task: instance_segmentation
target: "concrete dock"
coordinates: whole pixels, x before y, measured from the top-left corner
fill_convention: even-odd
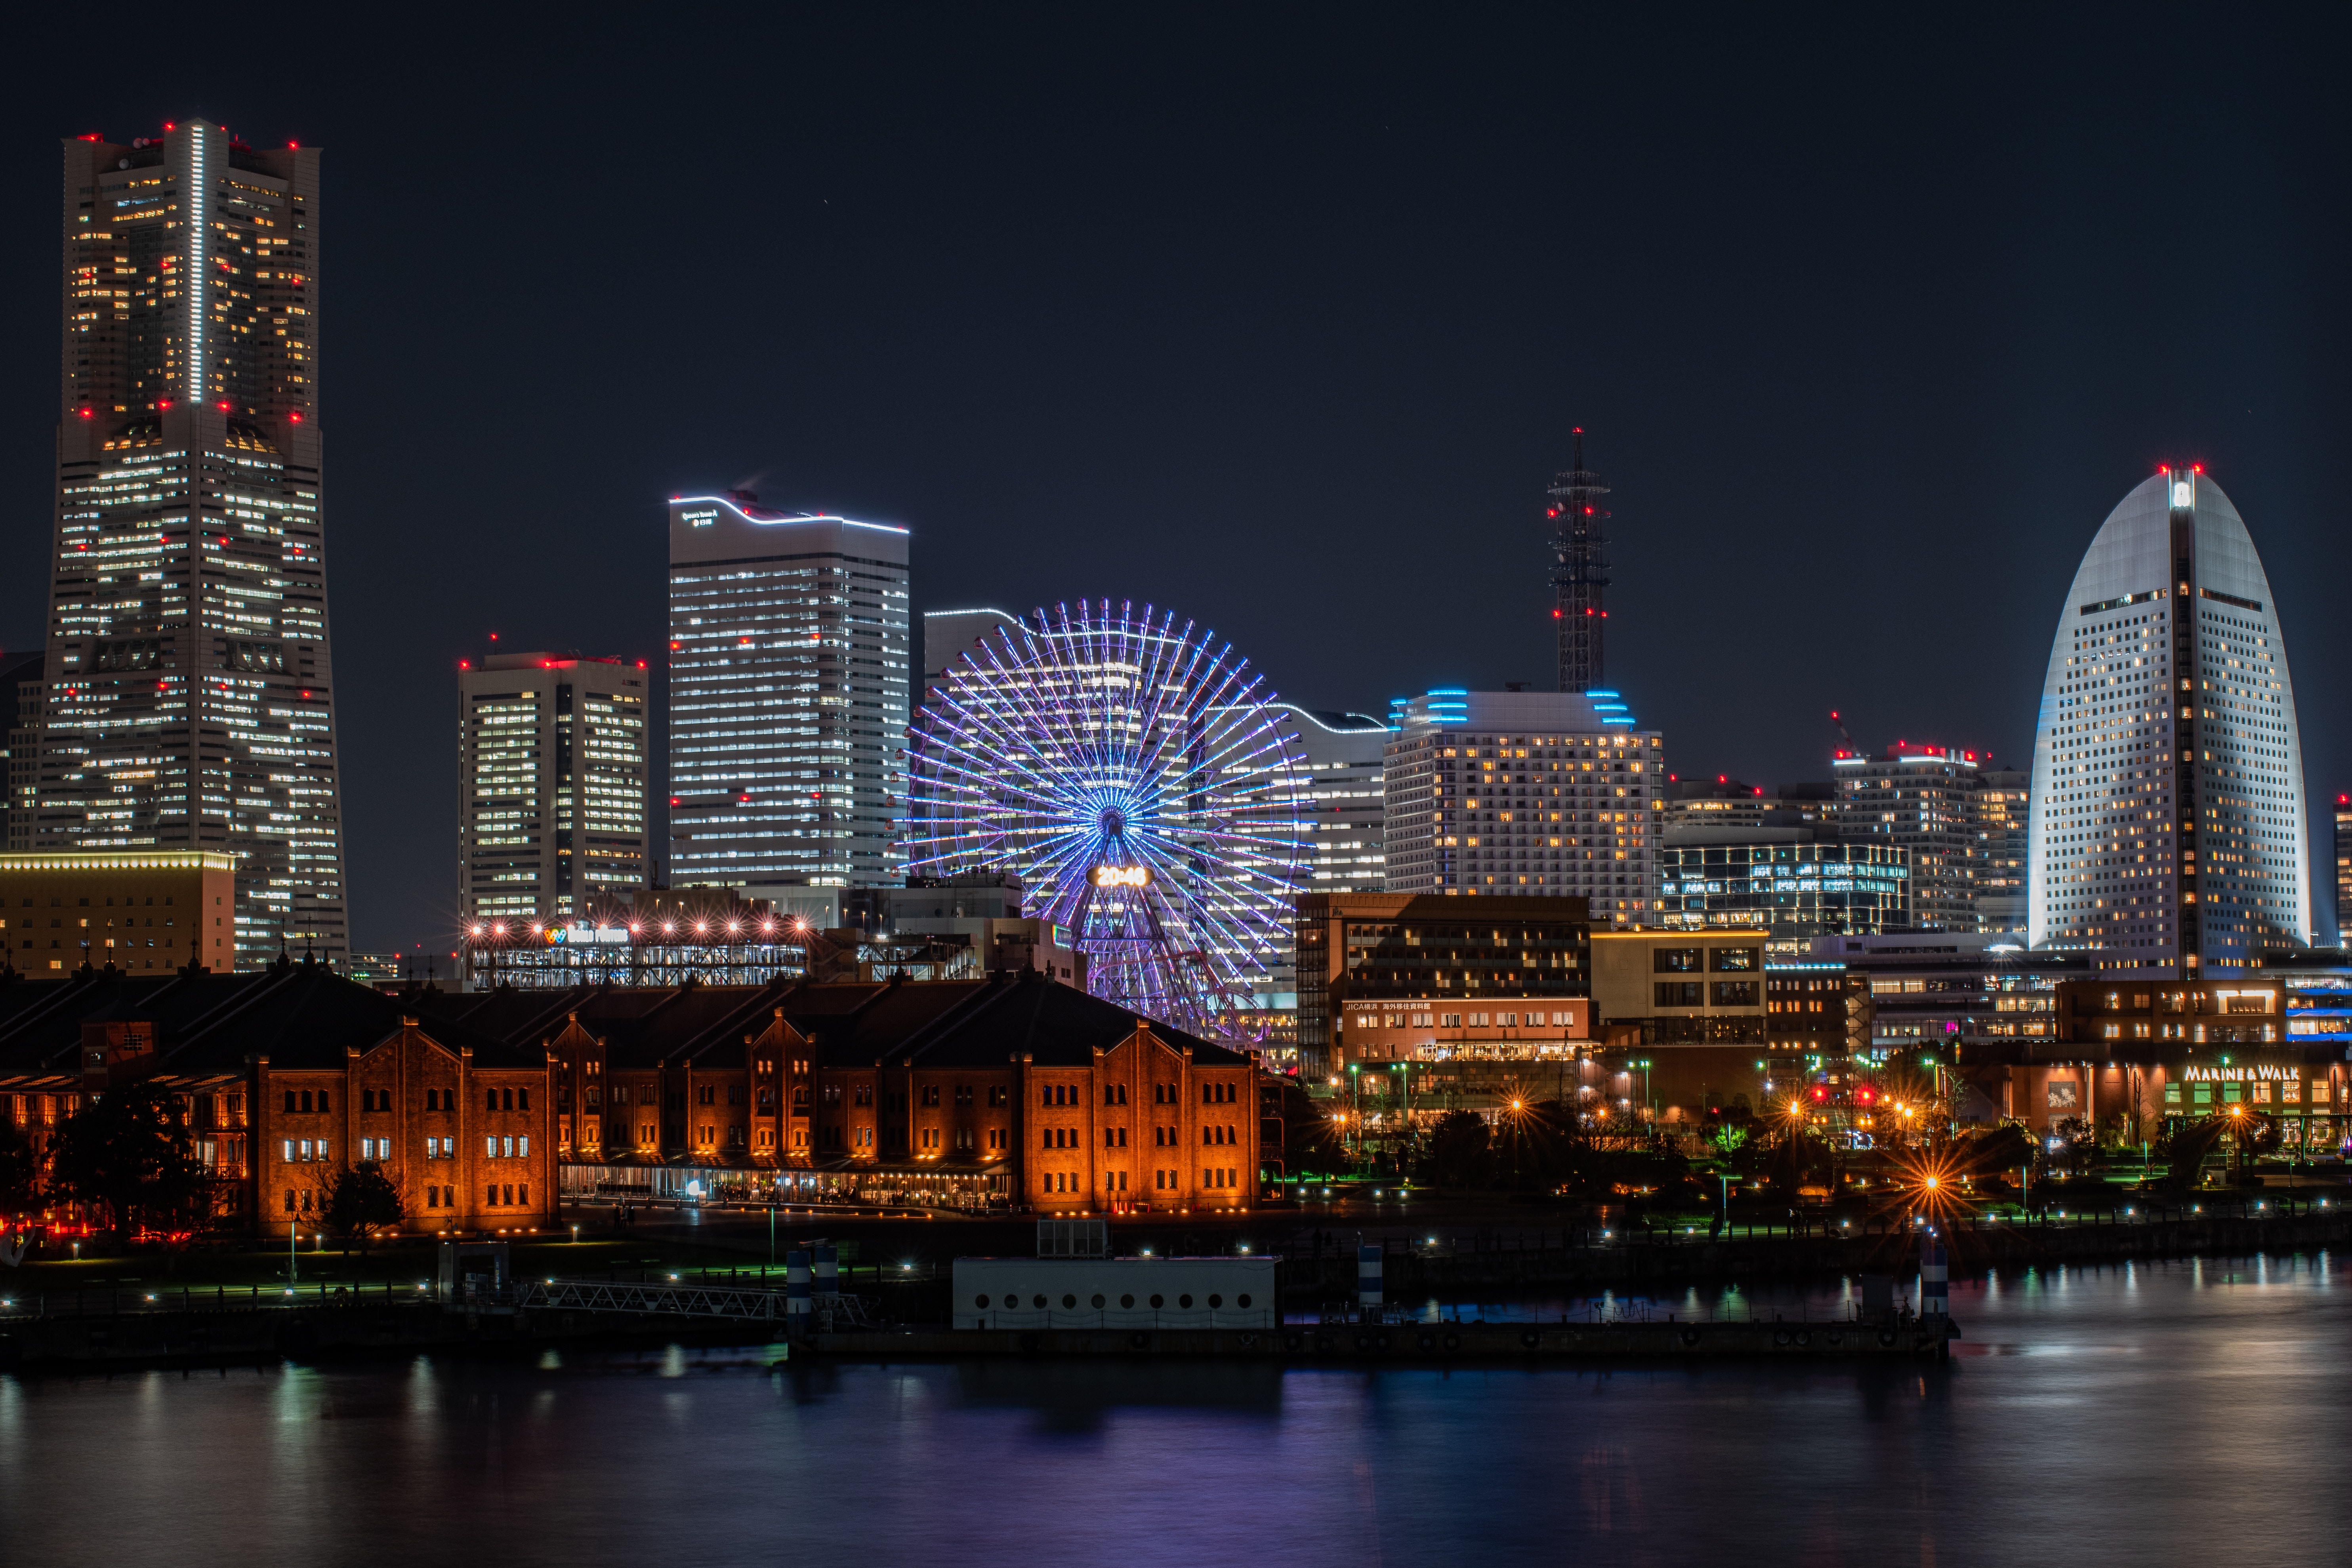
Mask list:
[[[1960,1331],[1949,1321],[1906,1318],[1874,1323],[1849,1321],[1780,1321],[1425,1322],[1287,1324],[1266,1330],[1197,1329],[987,1329],[901,1328],[816,1334],[808,1343],[810,1352],[844,1360],[892,1361],[985,1358],[1203,1358],[1302,1363],[1494,1363],[1612,1359],[1768,1358],[1794,1359],[1943,1359]]]

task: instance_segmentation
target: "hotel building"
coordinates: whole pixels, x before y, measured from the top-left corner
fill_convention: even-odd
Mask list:
[[[187,120],[121,144],[91,135],[64,143],[61,402],[47,646],[45,731],[28,850],[179,850],[228,855],[236,866],[232,953],[240,964],[274,957],[284,943],[339,960],[347,947],[333,686],[326,603],[318,364],[320,213],[319,150],[253,148],[215,123]]]
[[[1626,705],[1612,693],[1467,692],[1457,689],[1397,700],[1385,767],[1387,889],[1391,893],[1584,898],[1594,925],[1622,929],[1645,925],[1654,918],[1664,755],[1661,732],[1639,730]]]
[[[2225,979],[2253,965],[2263,949],[2311,944],[2315,914],[2300,741],[2291,675],[2272,589],[2242,519],[2217,484],[2195,468],[2164,470],[2136,487],[2110,514],[2087,550],[2063,604],[2045,679],[2033,756],[2030,935],[2033,947],[2100,953],[2099,966],[2146,977]]]
[[[460,664],[460,909],[467,926],[502,920],[524,925],[572,919],[591,912],[602,895],[646,886],[647,672],[644,662],[537,652],[494,655]]]
[[[905,801],[910,676],[908,530],[835,516],[772,511],[743,492],[674,500],[669,505],[669,882],[743,888],[897,886],[904,881],[907,857],[897,840]]]

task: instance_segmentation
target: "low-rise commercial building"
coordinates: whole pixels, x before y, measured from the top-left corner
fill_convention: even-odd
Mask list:
[[[1972,1039],[1958,1049],[1958,1068],[2000,1116],[2043,1134],[2071,1121],[2126,1143],[2153,1139],[2165,1125],[2217,1118],[2252,1131],[2256,1119],[2276,1123],[2282,1147],[2295,1153],[2337,1153],[2345,1144],[2347,1063],[2336,1041],[2299,1037],[2292,1032],[2294,991],[2284,978],[2252,973],[2238,979],[2190,981],[2080,976],[2057,983],[2046,1036]]]
[[[1761,1045],[1765,1039],[1764,942],[1769,933],[1759,927],[1696,932],[1595,932],[1592,939],[1592,991],[1600,1032],[1612,1046]]]
[[[226,854],[188,849],[0,853],[0,938],[6,949],[0,969],[28,976],[63,976],[89,965],[142,974],[170,973],[194,963],[227,971],[236,960],[234,858]]]
[[[1301,894],[1297,900],[1295,928],[1298,997],[1299,1066],[1305,1078],[1327,1085],[1353,1061],[1390,1059],[1439,1036],[1444,1014],[1465,1020],[1450,1026],[1464,1042],[1505,1029],[1501,1025],[1471,1026],[1468,1017],[1542,1019],[1545,1032],[1569,1029],[1572,999],[1589,996],[1591,934],[1584,900],[1578,898],[1485,896],[1475,907],[1440,894]],[[1425,1019],[1429,1022],[1366,1027],[1360,1019]]]
[[[1670,826],[1661,851],[1660,927],[1690,931],[1761,927],[1781,945],[1824,933],[1871,933],[1906,930],[1910,924],[1908,850],[1888,843],[1818,842],[1811,827]]]

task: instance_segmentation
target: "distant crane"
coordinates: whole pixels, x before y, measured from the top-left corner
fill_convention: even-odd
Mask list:
[[[1860,750],[1851,734],[1843,724],[1839,710],[1832,710],[1829,716],[1844,743],[1845,751],[1843,754],[1860,755]]]

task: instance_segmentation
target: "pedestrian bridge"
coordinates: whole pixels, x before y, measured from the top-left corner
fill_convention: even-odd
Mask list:
[[[632,1282],[559,1279],[542,1282],[518,1282],[514,1288],[517,1307],[642,1315],[664,1315],[752,1321],[781,1321],[785,1315],[783,1291],[671,1282]]]
[[[513,1307],[640,1315],[682,1316],[712,1320],[784,1323],[788,1316],[786,1290],[772,1288],[758,1289],[677,1282],[553,1279],[541,1282],[518,1282],[512,1287]],[[842,1294],[815,1299],[809,1315],[824,1329],[871,1326],[860,1298]]]

